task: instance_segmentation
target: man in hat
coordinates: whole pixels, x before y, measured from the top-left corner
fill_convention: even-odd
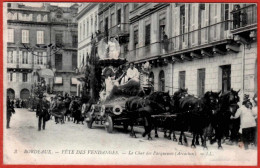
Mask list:
[[[49,104],[47,100],[46,101],[46,96],[40,95],[39,97],[39,101],[37,107],[36,113],[36,117],[38,117],[38,131],[41,131],[41,126],[44,131],[45,129],[45,125],[46,121],[45,120],[45,116],[47,115],[49,107]]]
[[[7,129],[10,128],[10,122],[12,114],[16,113],[15,112],[13,104],[10,99],[8,95],[7,97],[7,111],[6,109],[7,113],[7,116],[6,114],[7,118],[7,123],[6,127]]]
[[[248,144],[250,143],[254,143],[255,139],[254,139],[256,128],[256,124],[255,119],[252,112],[252,103],[250,102],[249,95],[244,95],[244,99],[242,105],[237,111],[234,116],[231,116],[231,119],[234,119],[240,117],[240,128],[239,132],[242,133],[242,140],[244,144],[245,149],[247,150],[248,148]]]

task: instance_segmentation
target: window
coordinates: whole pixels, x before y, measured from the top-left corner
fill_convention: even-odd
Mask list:
[[[133,5],[133,9],[134,9],[138,8],[139,4],[138,3],[134,3]]]
[[[78,43],[78,39],[77,35],[72,35],[72,44],[74,48],[77,48]]]
[[[102,33],[104,30],[103,21],[100,21],[99,26],[99,31],[100,29]]]
[[[72,70],[76,69],[77,67],[77,53],[73,53],[72,56]]]
[[[179,88],[185,89],[185,76],[186,72],[184,71],[180,71],[179,74]]]
[[[184,5],[180,7],[180,30],[181,34],[184,34],[185,33],[185,5]],[[184,43],[184,35],[182,36],[182,40]]]
[[[205,69],[198,69],[198,90],[197,88],[198,92],[198,96],[200,97],[204,95],[205,91]]]
[[[165,18],[164,18],[160,20],[159,23],[159,37],[160,41],[163,41],[163,33],[165,30],[165,21],[166,23]]]
[[[29,30],[22,30],[22,43],[29,43]]]
[[[44,44],[44,31],[37,31],[37,44]]]
[[[138,29],[134,30],[134,49],[136,49],[138,44]]]
[[[55,57],[55,68],[58,70],[62,70],[62,54],[56,54]]]
[[[152,71],[149,75],[149,82],[151,86],[151,90],[154,91],[154,73]]]
[[[57,33],[55,36],[56,45],[61,46],[62,46],[63,42],[63,34],[61,33]]]
[[[222,74],[222,92],[225,92],[230,90],[231,88],[231,65],[224,65],[226,66],[221,66]]]
[[[62,18],[62,11],[58,11],[56,14],[57,19],[58,18]]]
[[[228,23],[229,17],[229,4],[224,4],[225,6],[225,12],[224,16],[225,24],[225,30],[228,30],[229,28],[229,23],[228,25],[229,21]]]
[[[23,73],[22,76],[22,81],[24,82],[28,82],[28,74],[27,73]]]
[[[8,29],[8,42],[13,43],[14,41],[14,29]]]
[[[117,14],[117,24],[120,24],[121,22],[121,9],[118,9]]]
[[[28,64],[28,52],[24,51],[22,53],[22,64]]]
[[[145,45],[149,45],[150,43],[150,38],[151,28],[150,24],[149,24],[145,26]]]
[[[161,72],[160,70],[159,77],[159,91],[165,91],[165,77],[163,69]]]
[[[7,63],[13,63],[13,51],[8,51]]]
[[[11,3],[8,3],[7,6],[10,7],[11,7]]]
[[[42,65],[43,63],[43,53],[42,52],[38,52],[37,60],[37,64]]]

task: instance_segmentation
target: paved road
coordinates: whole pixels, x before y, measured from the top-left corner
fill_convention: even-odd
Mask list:
[[[47,121],[46,130],[42,131],[37,131],[37,120],[35,112],[30,112],[26,109],[16,109],[16,114],[13,115],[11,121],[11,129],[4,129],[4,163],[9,164],[97,164],[134,164],[179,165],[179,164],[186,165],[211,164],[216,165],[228,165],[232,164],[241,165],[247,165],[256,164],[257,151],[253,149],[246,151],[235,146],[231,146],[223,145],[224,150],[217,150],[217,145],[208,145],[209,149],[204,151],[199,145],[195,150],[188,147],[179,145],[175,142],[162,138],[150,140],[141,136],[141,132],[137,133],[138,138],[131,138],[128,132],[124,132],[122,127],[117,127],[112,134],[108,134],[105,130],[103,126],[94,125],[92,129],[88,129],[86,123],[85,125],[68,122],[64,124],[55,124],[54,120]],[[163,137],[161,132],[159,137]],[[191,141],[189,138],[189,145]]]

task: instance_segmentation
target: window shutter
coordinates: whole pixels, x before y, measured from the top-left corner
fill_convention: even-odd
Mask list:
[[[176,7],[175,10],[176,8],[175,13],[175,17],[176,19],[175,24],[176,22],[175,29],[176,29],[175,34],[176,38],[175,42],[174,46],[175,44],[175,49],[178,50],[179,50],[180,40],[181,39],[176,37],[179,35],[180,35],[180,30],[181,32],[180,27],[180,19],[177,18],[180,18],[180,7]]]
[[[23,29],[22,32],[22,43],[25,43],[25,33]]]
[[[26,37],[26,42],[29,43],[29,30],[26,30],[27,37],[26,35],[27,39]]]
[[[17,51],[15,49],[13,52],[13,63],[16,63],[17,61],[17,57],[16,54],[17,56]]]
[[[37,31],[37,44],[40,44],[40,40],[39,35],[40,37],[40,31]]]
[[[41,36],[41,44],[44,44],[44,31],[42,31]]]
[[[13,74],[13,82],[17,82],[16,76],[17,76],[15,72]]]
[[[31,80],[31,77],[32,73],[28,73],[27,76],[27,80],[30,84]]]
[[[23,73],[18,73],[19,77],[19,82],[23,82]]]
[[[46,67],[47,63],[47,53],[45,52],[43,52],[43,59],[42,57],[43,61],[43,65],[45,65]]]
[[[205,3],[205,20],[204,24],[205,22],[204,26],[208,26],[209,24],[209,13],[210,15],[209,11],[210,5],[209,3]],[[208,42],[209,32],[208,28],[207,27],[204,32],[205,33],[204,36],[204,40],[206,44]]]
[[[185,6],[185,33],[186,33],[190,30],[188,29],[189,27],[189,18],[190,20],[189,15],[190,17],[189,10],[189,5],[191,5],[186,3]],[[188,34],[185,34],[184,39],[184,48],[187,48],[188,46]]]
[[[21,64],[22,64],[22,51],[19,51],[19,58],[18,63]]]
[[[36,66],[37,62],[37,58],[38,52],[34,52],[34,63]]]
[[[32,53],[30,52],[28,52],[28,64],[32,64]]]

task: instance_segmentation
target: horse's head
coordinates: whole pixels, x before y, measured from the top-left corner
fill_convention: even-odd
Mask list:
[[[221,91],[219,92],[215,92],[209,91],[204,94],[204,98],[206,102],[206,104],[205,105],[209,107],[213,115],[214,114],[219,110],[219,97],[221,93]]]
[[[188,96],[188,91],[187,93],[188,89],[184,89],[180,88],[179,90],[175,92],[173,96],[173,100],[178,100],[187,96]]]
[[[230,112],[232,114],[236,113],[237,109],[239,108],[238,103],[240,100],[239,96],[238,95],[238,94],[240,90],[236,91],[232,89],[231,90],[221,95],[220,97],[221,103],[220,101],[221,110],[224,110]]]
[[[169,90],[168,92],[158,91],[160,92],[155,92],[153,93],[149,96],[151,100],[153,100],[160,105],[162,105],[165,110],[165,111],[169,111],[171,108],[171,98],[169,94]]]

